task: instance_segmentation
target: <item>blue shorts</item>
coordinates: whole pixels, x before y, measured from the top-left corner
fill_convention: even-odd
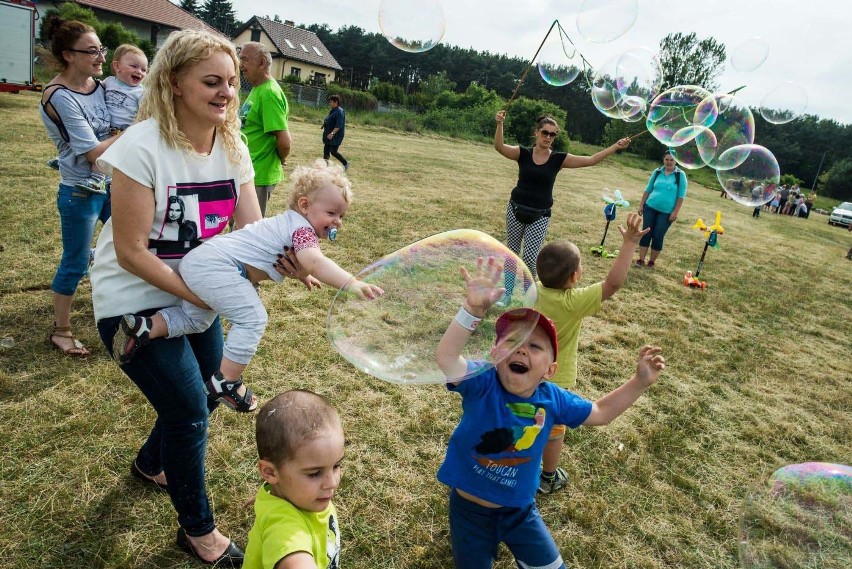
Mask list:
[[[538,510],[535,503],[519,508],[509,507],[487,508],[461,497],[454,489],[450,489],[449,506],[450,537],[456,569],[490,569],[497,556],[498,547],[501,542],[506,544],[519,566],[540,569],[566,569],[561,555]]]

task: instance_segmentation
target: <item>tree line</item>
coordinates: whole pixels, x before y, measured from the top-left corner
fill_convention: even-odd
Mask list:
[[[498,98],[509,99],[529,62],[521,58],[441,44],[423,53],[407,53],[392,46],[383,35],[366,31],[356,26],[344,26],[334,32],[327,24],[301,25],[317,35],[344,69],[338,80],[352,89],[374,90],[377,83],[394,85],[420,107],[425,99],[417,95],[439,83],[453,86],[453,93],[460,95],[466,93],[472,85],[494,93]],[[757,109],[752,109],[755,119],[756,143],[770,149],[778,160],[782,173],[794,175],[809,189],[820,174],[817,188],[822,194],[839,199],[852,199],[852,144],[852,125],[841,125],[837,121],[806,115],[787,124],[775,125],[764,120]],[[586,72],[565,87],[553,87],[541,80],[534,66],[519,92],[526,98],[549,102],[564,110],[564,127],[571,139],[591,144],[610,143],[617,135],[634,134],[642,128],[642,123],[629,124],[605,117],[592,105],[590,93],[591,74]],[[726,47],[712,38],[700,39],[693,34],[669,34],[660,43],[660,59],[664,71],[662,88],[686,84],[698,84],[712,91],[717,87],[716,80],[726,59]],[[660,158],[665,147],[650,136],[638,139],[633,151],[650,158]],[[425,101],[439,102],[439,98],[432,96]]]
[[[344,26],[334,32],[327,24],[299,25],[315,33],[344,69],[337,79],[345,88],[372,92],[377,98],[405,104],[424,115],[423,125],[429,128],[438,124],[444,132],[469,128],[477,135],[493,128],[493,109],[511,96],[530,61],[521,58],[441,44],[423,53],[408,53],[394,47],[380,33],[369,33],[356,26]],[[794,176],[807,188],[815,186],[822,195],[852,201],[852,125],[841,125],[837,121],[806,115],[787,124],[775,125],[764,120],[757,109],[753,109],[757,136],[755,142],[771,150],[778,160],[782,173]],[[507,134],[515,133],[517,142],[526,143],[524,120],[536,118],[527,115],[543,110],[557,117],[571,139],[590,144],[605,144],[642,130],[642,122],[629,124],[603,116],[590,101],[592,73],[589,69],[567,86],[553,87],[541,80],[534,66],[519,92],[524,100],[507,122]],[[726,59],[725,46],[712,38],[699,39],[695,34],[670,34],[661,40],[659,53],[663,71],[661,90],[676,85],[700,85],[712,91],[717,87],[716,80]],[[241,25],[229,0],[179,0],[180,7],[222,32],[233,34]],[[152,58],[153,46],[117,24],[100,25],[91,11],[68,2],[59,8],[65,19],[81,19],[94,23],[105,44],[112,48],[124,42],[140,45]],[[662,155],[664,147],[651,136],[644,136],[632,145],[630,151],[655,160]]]

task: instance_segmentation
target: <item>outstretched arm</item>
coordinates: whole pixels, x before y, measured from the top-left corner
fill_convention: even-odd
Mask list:
[[[503,156],[512,160],[517,161],[520,156],[520,148],[517,146],[505,145],[503,137],[503,124],[505,119],[506,111],[502,110],[497,113],[495,118],[496,122],[496,127],[494,141],[494,148]]]
[[[483,319],[488,308],[494,304],[505,292],[505,288],[497,286],[503,278],[503,265],[496,262],[493,257],[489,257],[486,263],[481,257],[477,261],[476,273],[472,276],[464,266],[460,269],[465,282],[467,293],[462,309],[475,319]],[[474,330],[464,327],[456,317],[452,321],[442,337],[436,350],[436,363],[447,378],[460,378],[464,376],[467,370],[467,362],[461,355],[464,346]]]
[[[277,260],[273,265],[274,269],[282,276],[299,280],[306,286],[309,291],[315,288],[322,288],[322,283],[308,272],[304,268],[299,262],[295,252],[291,247],[285,246],[283,252],[277,255]]]
[[[591,413],[582,424],[588,426],[598,426],[607,424],[619,416],[635,402],[658,378],[660,373],[665,367],[665,358],[661,355],[662,349],[658,347],[645,345],[641,348],[635,374],[626,382],[597,401],[593,404]]]
[[[562,164],[561,168],[578,168],[596,165],[617,151],[628,147],[630,142],[630,137],[625,137],[608,147],[590,156],[578,156],[567,154]]]
[[[377,286],[354,279],[348,282],[353,278],[351,274],[340,267],[333,261],[325,256],[318,247],[308,247],[297,252],[296,257],[307,272],[315,277],[320,281],[340,289],[344,288],[362,298],[373,299],[381,295],[385,292]]]
[[[618,289],[624,284],[632,259],[632,255],[641,237],[648,233],[650,228],[641,231],[642,218],[637,213],[627,213],[626,228],[619,225],[618,229],[623,238],[623,244],[602,286],[602,300],[606,300],[613,296]]]

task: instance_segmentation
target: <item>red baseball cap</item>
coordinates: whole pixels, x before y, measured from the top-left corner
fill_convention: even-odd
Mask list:
[[[498,340],[505,334],[511,324],[522,321],[531,322],[537,321],[536,325],[545,331],[550,341],[552,348],[554,361],[556,361],[558,350],[557,333],[554,323],[550,319],[534,309],[528,308],[519,308],[505,312],[499,316],[495,324],[496,336]]]

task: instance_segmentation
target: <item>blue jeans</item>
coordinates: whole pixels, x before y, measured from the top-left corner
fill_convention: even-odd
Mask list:
[[[663,243],[665,235],[671,225],[669,217],[672,213],[664,213],[650,207],[646,204],[643,208],[643,230],[650,227],[651,231],[640,239],[639,247],[649,247],[655,251],[661,251],[663,247]]]
[[[89,256],[97,220],[105,223],[110,217],[110,206],[109,195],[92,194],[80,191],[71,186],[60,184],[57,197],[57,206],[60,216],[63,251],[61,260],[50,289],[59,294],[69,296],[74,294],[81,279],[87,274],[89,263]]]
[[[450,489],[449,510],[450,538],[456,569],[491,569],[496,556],[500,542],[504,542],[512,553],[519,567],[544,567],[558,569],[566,569],[557,547],[534,503],[522,508],[505,507],[497,508],[486,508],[459,496],[455,489]]]
[[[157,418],[147,440],[138,452],[136,463],[141,471],[152,475],[165,472],[171,501],[178,514],[178,522],[188,535],[195,537],[208,534],[215,529],[213,514],[207,497],[205,483],[205,464],[209,414],[218,405],[209,403],[203,389],[204,378],[210,378],[220,367],[224,335],[218,317],[205,332],[171,339],[159,338],[140,348],[131,362],[119,367],[136,384],[157,412]],[[110,353],[120,317],[100,319],[97,324],[102,341]],[[155,309],[138,313],[144,316],[150,316],[155,313]]]

